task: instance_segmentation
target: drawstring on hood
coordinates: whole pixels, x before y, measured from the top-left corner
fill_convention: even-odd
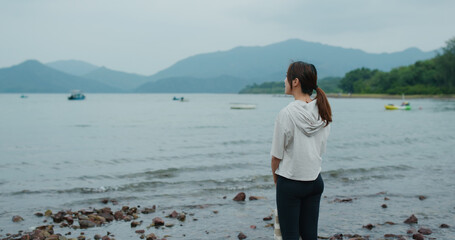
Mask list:
[[[288,107],[286,108],[290,118],[297,128],[301,131],[307,136],[311,136],[315,134],[321,129],[325,126],[325,122],[320,118],[318,110],[316,103],[316,100],[314,100],[309,103],[303,101],[297,100],[290,103]]]

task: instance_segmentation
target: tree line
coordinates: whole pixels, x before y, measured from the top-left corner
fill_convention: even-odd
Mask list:
[[[411,65],[392,69],[390,72],[386,72],[364,68],[356,69],[347,73],[340,81],[339,86],[342,91],[348,93],[370,93],[403,94],[455,94],[455,37],[445,42],[448,44],[443,49],[442,53],[438,53],[436,57],[423,61],[418,61]]]

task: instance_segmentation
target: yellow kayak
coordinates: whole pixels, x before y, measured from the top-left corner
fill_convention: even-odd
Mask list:
[[[409,102],[404,102],[400,105],[402,106],[399,106],[391,104],[385,105],[385,109],[388,110],[411,110],[411,107]]]

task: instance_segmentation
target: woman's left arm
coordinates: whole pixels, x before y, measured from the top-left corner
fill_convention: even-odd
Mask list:
[[[274,172],[278,169],[281,159],[277,158],[276,157],[272,155],[271,165],[273,176],[274,182],[276,185],[277,181],[277,174]]]

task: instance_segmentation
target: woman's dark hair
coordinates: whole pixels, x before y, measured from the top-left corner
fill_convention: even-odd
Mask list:
[[[289,83],[292,89],[292,80],[297,78],[300,83],[302,92],[307,94],[311,96],[314,90],[316,90],[316,97],[319,114],[322,120],[326,122],[326,127],[332,120],[332,115],[331,108],[325,93],[322,89],[317,86],[317,71],[314,65],[300,61],[294,62],[289,65],[287,73],[287,78]]]

